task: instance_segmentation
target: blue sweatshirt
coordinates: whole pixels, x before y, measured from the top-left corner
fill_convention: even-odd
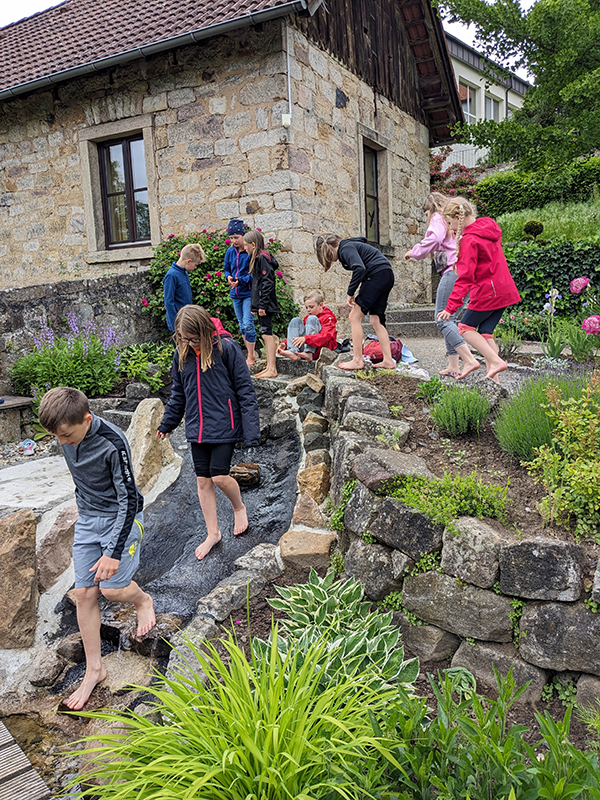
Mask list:
[[[231,288],[229,296],[233,299],[243,299],[251,296],[252,276],[249,271],[249,256],[244,249],[240,251],[233,245],[227,249],[224,260],[224,272],[226,277],[229,276],[240,282],[237,287]]]
[[[92,414],[92,422],[86,436],[78,445],[62,445],[62,451],[76,487],[76,502],[80,514],[114,518],[114,525],[109,545],[102,554],[120,560],[124,545],[131,530],[135,516],[143,507],[143,498],[135,483],[132,466],[130,448],[124,433],[111,423]]]
[[[174,325],[177,312],[186,305],[193,303],[193,298],[191,284],[189,274],[184,268],[179,266],[175,261],[165,275],[163,281],[164,299],[166,311],[167,325],[170,331],[174,333]]]

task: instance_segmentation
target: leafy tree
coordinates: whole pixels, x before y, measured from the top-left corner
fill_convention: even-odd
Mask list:
[[[600,0],[538,0],[527,10],[523,10],[517,0],[439,0],[440,8],[449,20],[474,24],[476,31],[476,46],[485,56],[501,65],[495,76],[509,65],[513,68],[526,68],[534,78],[534,86],[525,96],[523,108],[515,112],[512,118],[499,122],[487,121],[468,126],[458,125],[461,140],[490,149],[490,161],[516,160],[522,170],[553,169],[582,156],[589,156],[600,147]],[[494,73],[494,67],[489,64],[490,78]]]

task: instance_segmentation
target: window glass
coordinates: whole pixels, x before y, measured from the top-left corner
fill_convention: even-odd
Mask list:
[[[379,243],[378,197],[377,172],[377,152],[372,148],[365,146],[364,151],[365,193],[366,238],[370,241]]]
[[[101,182],[104,213],[106,247],[150,240],[150,220],[143,138],[138,133],[136,136],[124,139],[117,142],[107,142],[99,145],[101,163],[105,180]]]
[[[138,240],[150,239],[150,222],[148,196],[147,190],[135,192],[135,213],[137,233]]]
[[[492,98],[486,95],[485,102],[485,116],[486,120],[498,122],[499,120],[499,111],[500,105],[499,101]]]
[[[129,241],[130,237],[128,231],[126,207],[126,200],[124,194],[119,194],[108,197],[109,210],[110,232],[110,238],[113,243],[119,243]]]
[[[459,85],[459,96],[465,121],[469,124],[473,124],[477,121],[476,112],[476,90],[469,86],[461,82]]]
[[[118,192],[123,192],[125,189],[125,172],[123,146],[120,144],[108,147],[107,170],[107,184],[109,193]]]
[[[138,189],[147,188],[146,169],[144,151],[144,142],[141,140],[135,140],[130,143],[131,163],[132,168],[133,188]]]

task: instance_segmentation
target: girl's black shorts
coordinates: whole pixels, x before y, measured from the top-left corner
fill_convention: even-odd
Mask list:
[[[491,335],[502,317],[505,307],[499,309],[483,311],[479,311],[468,309],[465,311],[460,322],[476,329],[481,334]]]
[[[223,443],[201,443],[191,442],[191,452],[195,470],[195,474],[199,477],[211,478],[215,476],[224,475],[229,475],[235,443],[231,442]]]
[[[259,327],[259,333],[264,336],[265,335],[273,335],[273,314],[268,313],[263,316],[258,315]]]
[[[376,273],[371,277],[367,277],[362,283],[358,294],[354,300],[365,314],[374,315],[378,316],[381,324],[385,326],[385,314],[389,295],[394,285],[394,274],[391,268]]]

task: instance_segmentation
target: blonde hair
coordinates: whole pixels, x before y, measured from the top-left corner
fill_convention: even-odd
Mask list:
[[[256,230],[249,230],[244,235],[244,242],[255,244],[255,248],[250,258],[249,268],[249,272],[253,273],[255,264],[257,257],[265,250],[264,239],[262,233]]]
[[[439,192],[433,192],[428,195],[423,204],[422,209],[424,212],[437,213],[441,213],[442,209],[447,201],[451,198]]]
[[[188,259],[194,260],[200,263],[204,263],[206,260],[206,255],[200,244],[192,243],[193,244],[188,244],[183,247],[180,254],[180,260],[184,261]]]
[[[303,302],[307,302],[311,300],[318,304],[324,304],[324,297],[323,293],[319,290],[313,290],[305,294],[303,298]]]
[[[200,362],[202,371],[205,371],[213,366],[214,360],[214,347],[222,354],[222,345],[220,337],[214,336],[216,328],[208,312],[202,307],[190,304],[181,308],[175,318],[175,329],[174,338],[176,342],[179,356],[179,371],[183,370],[189,351],[189,343],[180,341],[183,333],[189,338],[199,338]]]
[[[338,258],[338,254],[337,250],[343,237],[331,233],[318,236],[315,241],[315,249],[317,257],[324,270],[328,271],[332,265]]]
[[[471,203],[463,197],[455,197],[447,200],[443,207],[441,212],[444,219],[449,226],[454,219],[458,218],[459,222],[456,232],[456,253],[458,258],[460,251],[460,241],[465,225],[465,218],[468,216],[476,217],[477,211],[475,205]]]
[[[78,425],[84,422],[85,417],[90,411],[88,398],[80,390],[70,387],[56,387],[48,391],[41,400],[38,412],[39,423],[49,432],[54,433],[63,425]]]

